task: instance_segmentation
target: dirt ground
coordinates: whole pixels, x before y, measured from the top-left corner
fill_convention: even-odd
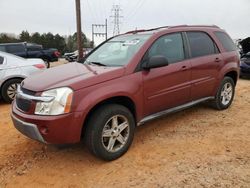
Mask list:
[[[237,87],[237,91],[234,103],[230,109],[223,111],[217,111],[210,108],[205,105],[200,105],[192,108],[160,119],[146,124],[137,128],[132,146],[126,154],[118,160],[111,162],[104,162],[92,156],[87,150],[82,143],[65,147],[58,147],[49,145],[45,145],[29,139],[19,133],[13,126],[10,117],[10,105],[0,102],[0,187],[68,187],[72,188],[77,187],[112,187],[250,187],[250,80],[240,80]]]

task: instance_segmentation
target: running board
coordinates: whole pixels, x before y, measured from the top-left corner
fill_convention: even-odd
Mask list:
[[[214,97],[207,97],[205,98],[204,98],[194,101],[187,103],[183,105],[179,106],[156,113],[148,116],[144,118],[138,123],[136,124],[139,126],[145,123],[146,122],[156,119],[162,116],[170,114],[176,112],[180,111],[195,105],[205,101],[214,99]]]

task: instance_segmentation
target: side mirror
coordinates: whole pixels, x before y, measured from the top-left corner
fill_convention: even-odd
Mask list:
[[[157,68],[167,66],[169,64],[167,59],[163,56],[159,55],[155,56],[154,56],[150,58],[147,62],[142,65],[142,68],[148,70],[153,68]]]

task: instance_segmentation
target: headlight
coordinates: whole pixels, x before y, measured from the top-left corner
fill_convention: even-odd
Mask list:
[[[72,99],[73,93],[72,89],[66,87],[62,88],[59,88],[46,91],[41,94],[42,97],[49,96],[51,96],[55,98],[50,102],[37,102],[35,110],[35,114],[40,115],[58,115],[68,113],[70,112],[71,108]]]

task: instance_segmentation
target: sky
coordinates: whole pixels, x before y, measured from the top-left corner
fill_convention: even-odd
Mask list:
[[[136,29],[146,29],[163,26],[168,26],[188,24],[191,25],[197,24],[208,25],[217,25],[227,31],[234,39],[250,37],[250,0],[152,0],[81,0],[82,20],[82,31],[87,34],[87,37],[91,39],[92,24],[104,24],[106,18],[108,21],[108,37],[113,36],[113,21],[111,9],[113,5],[120,5],[121,9],[121,20],[120,29],[121,33]],[[22,30],[26,30],[31,33],[38,32],[42,33],[46,32],[58,33],[62,35],[66,35],[73,34],[76,30],[75,0],[0,0],[0,32],[19,34]],[[105,39],[96,37],[96,44]],[[97,32],[102,31],[100,28]]]

